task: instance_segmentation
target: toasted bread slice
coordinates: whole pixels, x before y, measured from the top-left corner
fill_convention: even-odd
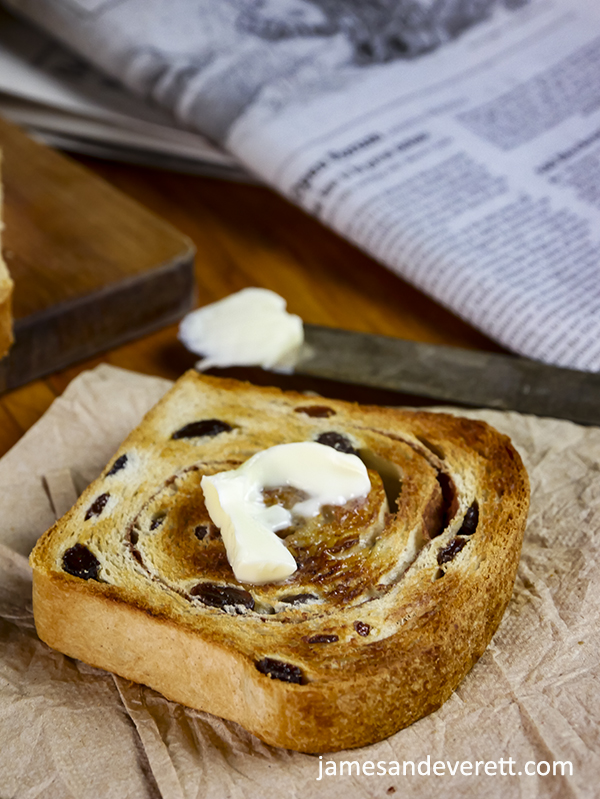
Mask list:
[[[2,358],[8,351],[13,341],[12,326],[12,302],[13,284],[5,262],[2,256],[2,231],[3,227],[2,216],[3,199],[1,182],[0,185],[0,358]],[[1,151],[0,153],[0,175],[1,173]]]
[[[40,638],[59,651],[157,689],[170,699],[236,721],[268,743],[305,752],[320,752],[360,746],[380,740],[442,705],[484,651],[500,621],[513,590],[530,493],[526,472],[509,439],[485,424],[448,415],[363,406],[188,373],[181,378],[122,445],[99,479],[88,487],[72,510],[41,538],[32,554],[35,620]],[[323,508],[317,518],[298,519],[281,534],[297,562],[298,570],[283,582],[257,586],[236,582],[222,540],[207,513],[200,485],[202,475],[236,467],[260,450],[276,444],[312,440],[359,454],[369,469],[373,489],[365,500]],[[291,503],[289,486],[265,492],[265,502]]]

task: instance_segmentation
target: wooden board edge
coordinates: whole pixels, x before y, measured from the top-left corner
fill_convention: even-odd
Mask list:
[[[177,321],[193,307],[195,295],[194,262],[194,249],[190,248],[179,257],[145,274],[143,281],[133,278],[25,318],[15,323],[15,341],[7,357],[0,362],[0,393],[17,388],[29,382],[145,335]]]

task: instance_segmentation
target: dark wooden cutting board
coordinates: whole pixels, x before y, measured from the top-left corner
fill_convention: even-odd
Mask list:
[[[15,341],[7,357],[0,362],[0,391],[5,391],[178,320],[192,306],[194,289],[193,265],[194,249],[192,242],[167,223],[68,158],[32,140],[16,127],[0,119],[0,147],[3,153],[4,212],[3,254],[15,283],[13,306]]]

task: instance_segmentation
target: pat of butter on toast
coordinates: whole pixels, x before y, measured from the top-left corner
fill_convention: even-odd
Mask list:
[[[41,639],[63,653],[154,688],[172,700],[233,720],[269,744],[312,753],[362,746],[382,739],[438,708],[448,698],[486,648],[501,619],[513,589],[529,501],[528,476],[509,439],[483,423],[442,414],[363,406],[188,373],[182,377],[123,443],[99,479],[88,487],[74,507],[41,538],[32,554],[35,622]],[[270,485],[262,491],[264,506],[289,510],[290,524],[277,532],[298,568],[285,580],[257,585],[236,580],[220,533],[208,514],[201,485],[203,477],[236,469],[269,446],[312,441],[358,456],[368,469],[370,491],[341,505],[324,505],[315,516],[293,513],[304,497],[296,485]]]

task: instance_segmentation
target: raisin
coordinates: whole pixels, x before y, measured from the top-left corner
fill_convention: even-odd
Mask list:
[[[364,637],[369,635],[371,627],[368,624],[361,621],[355,621],[354,624],[354,628],[358,634]]]
[[[95,516],[99,516],[102,512],[108,501],[110,494],[104,493],[99,495],[88,509],[85,515],[85,519],[86,521]]]
[[[303,638],[307,643],[312,644],[333,643],[338,641],[339,637],[334,634],[318,634],[313,636]]]
[[[209,606],[223,609],[228,606],[241,606],[251,610],[254,608],[254,600],[251,594],[243,589],[230,586],[223,586],[212,583],[204,582],[197,585],[191,589],[190,594],[198,599],[204,604]]]
[[[106,476],[111,476],[122,470],[126,465],[129,457],[125,454],[119,457],[114,463],[111,468],[107,473]]]
[[[91,579],[98,580],[100,563],[93,553],[84,545],[78,543],[64,552],[62,560],[63,569],[73,576],[81,578],[85,580]]]
[[[461,527],[459,531],[460,535],[470,536],[474,534],[477,528],[479,516],[478,504],[476,500],[469,508],[466,513]]]
[[[316,441],[324,445],[329,446],[340,452],[350,454],[359,455],[347,437],[339,433],[333,431],[329,431],[319,435]]]
[[[272,679],[276,679],[287,682],[298,684],[303,684],[305,680],[302,670],[297,666],[271,658],[266,657],[256,663],[256,668],[262,673],[268,676]]]
[[[280,598],[279,601],[289,604],[295,605],[298,604],[303,604],[312,600],[316,600],[319,598],[315,595],[310,593],[299,593],[301,594],[289,595]]]
[[[194,532],[195,535],[198,540],[204,540],[205,538],[212,539],[218,539],[220,536],[220,532],[218,528],[211,524],[203,524],[195,527]]]
[[[464,538],[453,538],[447,546],[439,550],[437,557],[437,561],[440,566],[453,560],[453,559],[463,548],[467,542]]]
[[[162,515],[158,515],[153,518],[150,525],[150,529],[151,531],[157,529],[164,521],[167,515],[163,514]]]
[[[311,406],[300,406],[294,409],[296,413],[303,413],[314,418],[328,418],[336,414],[336,411],[327,406],[317,405]]]
[[[175,440],[182,439],[200,437],[213,437],[223,432],[227,432],[233,430],[232,426],[225,422],[217,419],[208,419],[191,422],[187,424],[172,434],[171,438]]]

